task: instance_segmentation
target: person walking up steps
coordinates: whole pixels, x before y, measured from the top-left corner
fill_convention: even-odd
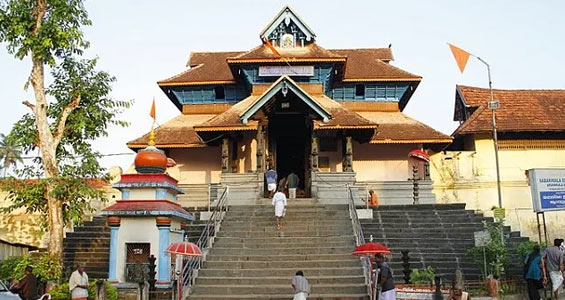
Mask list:
[[[265,177],[267,185],[267,189],[269,193],[269,197],[273,197],[273,195],[275,192],[277,188],[277,172],[271,167],[269,167],[269,171],[265,172]]]
[[[289,195],[289,199],[295,199],[296,197],[296,192],[299,182],[299,178],[292,170],[289,175],[287,177],[287,183]]]
[[[284,211],[286,207],[287,203],[287,199],[285,194],[282,191],[282,189],[278,189],[280,190],[273,196],[272,201],[272,205],[274,206],[274,210],[276,219],[276,225],[278,230],[282,229],[281,228],[281,221],[284,216]]]
[[[301,271],[297,271],[295,276],[292,279],[291,284],[294,290],[294,296],[293,300],[306,300],[308,296],[310,293],[310,286],[308,281],[304,276],[303,272]]]

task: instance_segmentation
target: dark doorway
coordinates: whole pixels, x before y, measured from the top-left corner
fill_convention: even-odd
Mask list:
[[[301,113],[295,114],[273,114],[269,119],[269,135],[270,143],[275,154],[275,159],[276,169],[279,180],[284,177],[293,172],[298,176],[300,180],[297,195],[302,196],[309,194],[308,187],[305,186],[305,178],[307,166],[307,160],[310,144],[310,129],[308,125],[308,120],[305,115]]]

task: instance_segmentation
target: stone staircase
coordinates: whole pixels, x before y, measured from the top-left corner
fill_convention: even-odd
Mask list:
[[[90,279],[108,279],[108,274],[110,235],[110,230],[105,217],[95,217],[90,221],[84,222],[82,226],[78,226],[74,228],[74,232],[67,233],[63,243],[63,267],[65,278],[68,278],[72,272],[76,269],[76,264],[80,262],[85,264],[85,268]]]
[[[372,235],[375,241],[387,245],[394,254],[390,265],[394,272],[395,281],[403,284],[401,250],[409,250],[410,262],[410,269],[422,269],[428,266],[432,266],[437,274],[446,279],[451,280],[457,268],[461,268],[466,280],[479,280],[482,274],[480,270],[465,253],[466,249],[474,247],[474,232],[484,230],[483,221],[492,222],[492,218],[488,218],[469,210],[465,210],[465,204],[424,204],[420,205],[396,205],[382,206],[373,209],[373,219],[360,220],[366,240]],[[528,239],[522,237],[517,233],[510,233],[509,250],[510,264],[507,274],[512,276],[521,274],[520,263],[516,255],[515,244]],[[507,234],[510,228],[506,228]]]
[[[302,270],[312,286],[312,293],[309,299],[367,299],[367,291],[361,263],[358,258],[351,256],[354,246],[351,224],[346,205],[317,205],[314,200],[295,200],[289,203],[287,214],[283,221],[283,229],[276,231],[273,209],[268,199],[254,200],[265,204],[242,206],[231,206],[222,224],[222,228],[201,270],[189,299],[292,299],[293,293],[290,282],[296,271]]]
[[[227,186],[229,186],[229,194],[228,202],[231,205],[253,205],[262,192],[263,184],[263,173],[222,173],[220,181],[222,190]]]

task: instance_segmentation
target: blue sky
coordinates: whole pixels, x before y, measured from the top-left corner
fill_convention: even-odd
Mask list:
[[[157,86],[155,82],[185,70],[185,64],[191,51],[213,51],[248,50],[260,44],[258,35],[263,28],[285,4],[290,4],[317,35],[318,44],[326,48],[363,48],[392,46],[396,66],[424,77],[405,110],[407,114],[449,135],[458,124],[452,121],[455,89],[456,84],[488,87],[486,68],[471,57],[464,75],[460,74],[446,43],[450,42],[481,57],[491,64],[494,88],[514,89],[565,89],[565,41],[563,31],[565,27],[565,1],[313,1],[246,0],[242,1],[183,1],[99,0],[85,2],[94,25],[84,29],[86,38],[91,42],[91,47],[85,55],[89,57],[99,57],[99,67],[117,77],[112,94],[115,99],[135,100],[133,107],[120,117],[132,123],[129,128],[111,128],[109,137],[97,141],[95,147],[105,154],[130,152],[124,143],[147,132],[151,122],[148,113],[152,99],[156,98],[158,123],[163,123],[179,113]],[[0,132],[7,133],[15,121],[28,110],[21,102],[34,99],[31,91],[24,91],[23,87],[30,70],[29,60],[19,61],[8,54],[3,44],[0,48],[0,98],[4,107],[0,112]],[[106,157],[103,161],[104,166],[121,165],[124,169],[133,161],[133,155]]]

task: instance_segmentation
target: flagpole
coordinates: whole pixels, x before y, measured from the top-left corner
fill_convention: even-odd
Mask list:
[[[498,142],[497,131],[495,110],[498,108],[498,103],[494,99],[491,76],[490,65],[485,61],[479,57],[471,54],[471,55],[475,57],[487,67],[490,95],[490,102],[488,106],[492,112],[492,131],[494,143],[495,156],[496,172],[497,181],[498,201],[498,207],[502,209],[502,198],[501,189],[500,172],[499,163],[498,146]]]

